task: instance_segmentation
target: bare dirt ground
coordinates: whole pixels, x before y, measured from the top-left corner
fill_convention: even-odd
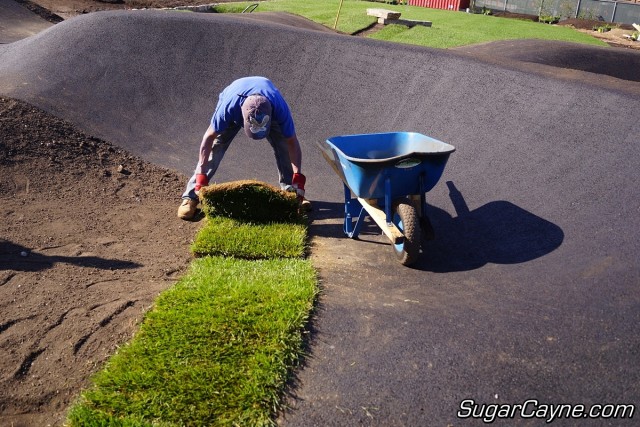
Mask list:
[[[599,39],[614,47],[621,47],[640,50],[640,41],[634,41],[624,36],[633,34],[635,30],[631,30],[623,28],[613,28],[609,31],[602,33],[588,29],[575,28],[578,31],[583,32]]]
[[[592,21],[581,19],[569,19],[567,20],[561,21],[560,25],[569,26],[579,31],[590,35],[601,40],[614,47],[621,47],[640,50],[640,41],[634,41],[624,36],[626,35],[630,35],[634,33],[635,29],[630,25],[612,25],[612,27],[609,31],[603,32],[599,32],[593,29],[603,26],[604,23],[597,21]]]
[[[59,424],[69,404],[88,383],[88,379],[119,346],[130,339],[143,315],[159,292],[172,285],[181,276],[191,260],[189,245],[199,224],[177,220],[175,213],[186,177],[146,163],[107,143],[80,132],[68,124],[24,103],[0,97],[0,120],[2,131],[0,158],[0,196],[1,200],[0,257],[0,426],[42,426]]]
[[[158,293],[175,283],[190,263],[189,245],[200,224],[177,220],[175,213],[186,177],[175,172],[151,165],[106,142],[83,133],[68,124],[16,99],[0,98],[0,197],[2,202],[0,229],[0,424],[14,427],[60,425],[68,406],[117,347],[130,339],[145,311],[150,307]],[[192,0],[17,0],[53,23],[79,14],[103,10],[207,4],[211,2]]]
[[[62,19],[67,19],[80,14],[106,10],[118,10],[152,8],[171,8],[181,6],[194,6],[218,3],[231,0],[224,0],[215,2],[207,0],[16,0],[52,22],[58,22]]]

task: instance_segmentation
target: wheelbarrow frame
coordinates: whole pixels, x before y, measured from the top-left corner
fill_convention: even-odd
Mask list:
[[[366,199],[358,197],[354,197],[350,188],[344,182],[345,214],[343,229],[344,233],[350,238],[357,238],[365,221],[368,214],[381,229],[386,236],[390,239],[393,244],[401,244],[405,236],[392,221],[393,213],[393,202],[399,199],[392,200],[391,193],[391,180],[388,176],[385,180],[385,194],[384,199]],[[419,175],[420,187],[420,192],[416,195],[407,195],[414,203],[419,200],[419,204],[418,213],[422,224],[427,224],[430,228],[430,223],[426,214],[427,203],[426,200],[426,192],[424,184],[424,174]]]
[[[405,265],[415,261],[417,254],[406,256],[399,256],[404,249],[405,233],[398,227],[405,228],[400,210],[413,222],[417,218],[420,223],[409,225],[410,230],[421,229],[424,236],[433,236],[433,230],[426,214],[427,208],[426,193],[432,189],[440,179],[450,154],[455,151],[455,147],[427,136],[412,132],[390,132],[386,133],[351,135],[340,136],[327,139],[324,145],[318,144],[325,159],[343,181],[345,205],[344,232],[350,238],[357,238],[367,217],[371,217],[393,244],[396,253]],[[410,248],[418,252],[419,242],[411,242]],[[403,201],[411,206],[399,208]]]

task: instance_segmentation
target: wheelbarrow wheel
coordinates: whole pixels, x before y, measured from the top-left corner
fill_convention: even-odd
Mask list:
[[[395,226],[401,231],[404,236],[403,242],[396,244],[392,244],[393,251],[402,265],[409,265],[417,261],[419,255],[421,235],[421,231],[419,221],[419,216],[415,207],[409,200],[403,200],[396,203],[394,207],[393,218],[392,220]]]

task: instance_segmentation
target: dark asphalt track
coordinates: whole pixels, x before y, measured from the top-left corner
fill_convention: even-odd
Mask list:
[[[161,11],[97,12],[65,21],[30,38],[0,46],[0,94],[24,99],[158,164],[190,173],[219,91],[233,79],[247,75],[264,75],[275,81],[291,104],[305,155],[308,195],[316,202],[313,258],[320,271],[324,291],[314,324],[315,331],[305,368],[299,371],[291,410],[280,420],[284,426],[415,426],[482,425],[455,417],[461,401],[520,404],[531,398],[545,404],[636,404],[634,420],[558,420],[551,425],[637,425],[640,407],[640,250],[639,137],[640,88],[637,80],[555,67],[549,56],[527,58],[525,53],[481,54],[472,50],[451,52],[396,45],[231,16]],[[401,268],[373,226],[358,242],[340,237],[342,184],[314,146],[332,135],[415,130],[456,146],[442,180],[428,196],[437,239],[427,244],[417,268]],[[219,180],[254,178],[276,183],[277,177],[268,146],[239,137],[229,150],[218,176]],[[545,425],[545,420],[516,418],[497,425]]]

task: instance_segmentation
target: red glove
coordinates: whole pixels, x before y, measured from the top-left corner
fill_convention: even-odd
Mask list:
[[[304,187],[306,182],[306,178],[303,174],[299,173],[295,173],[293,174],[292,183],[292,187],[295,188],[296,192],[299,197],[304,197],[305,192],[305,188]]]
[[[196,174],[196,179],[195,192],[196,192],[200,191],[201,187],[206,186],[209,184],[209,180],[205,174]]]

